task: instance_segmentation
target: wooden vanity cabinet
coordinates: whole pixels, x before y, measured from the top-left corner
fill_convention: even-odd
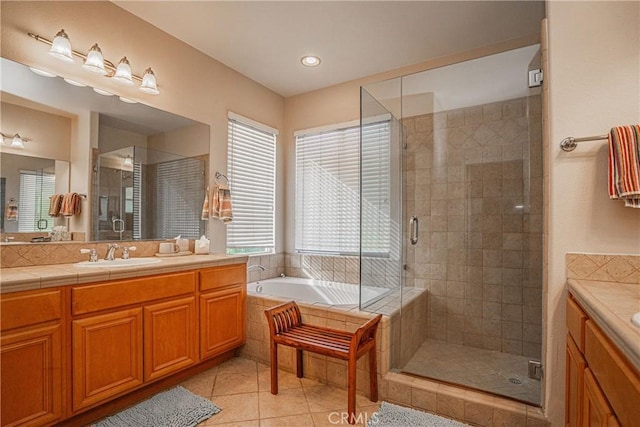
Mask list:
[[[200,271],[199,281],[200,299],[200,359],[206,359],[244,344],[246,336],[246,268],[245,264],[239,264]]]
[[[626,358],[577,303],[570,295],[567,301],[567,361],[565,407],[566,426],[611,427],[634,427],[640,425],[640,372]]]
[[[0,301],[1,325],[0,351],[1,409],[1,426],[32,425],[51,425],[63,418],[65,402],[64,372],[66,353],[66,337],[63,325],[65,319],[66,295],[65,288],[51,288],[53,289],[32,291],[3,295]]]
[[[73,411],[77,412],[96,405],[187,367],[197,362],[197,332],[195,300],[196,271],[176,273],[76,287],[72,288],[72,336]]]

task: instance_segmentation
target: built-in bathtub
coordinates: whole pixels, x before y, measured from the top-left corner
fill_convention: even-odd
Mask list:
[[[353,284],[335,282],[312,279],[292,277],[283,277],[264,280],[248,283],[247,287],[248,293],[269,297],[277,297],[311,304],[320,303],[333,306],[359,305],[362,294],[362,305],[364,306],[378,300],[388,293],[390,289],[367,286],[360,286]]]

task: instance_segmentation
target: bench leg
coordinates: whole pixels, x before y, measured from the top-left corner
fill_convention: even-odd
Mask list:
[[[377,368],[377,364],[376,349],[375,344],[369,352],[369,361],[370,383],[370,400],[373,402],[377,402],[378,398]]]
[[[270,371],[271,375],[271,394],[278,395],[278,360],[277,343],[271,341],[270,351],[271,363]]]
[[[303,351],[300,349],[296,349],[296,371],[298,379],[303,377]]]
[[[356,420],[356,416],[355,412],[356,406],[355,402],[356,400],[356,382],[357,360],[355,354],[351,354],[348,363],[348,420],[349,424],[354,424]]]

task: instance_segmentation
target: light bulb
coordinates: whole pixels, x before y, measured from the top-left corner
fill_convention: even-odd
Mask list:
[[[308,67],[314,67],[319,65],[321,61],[319,57],[311,55],[308,55],[301,58],[301,63],[304,65]]]

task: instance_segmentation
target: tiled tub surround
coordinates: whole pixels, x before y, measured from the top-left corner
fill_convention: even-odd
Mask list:
[[[417,306],[426,306],[427,293],[421,290],[413,290],[404,294],[402,315],[405,322],[401,322],[400,303],[400,290],[393,292],[377,302],[375,311],[384,314],[377,333],[377,357],[379,381],[382,381],[393,363],[402,356],[400,349],[400,337],[403,332],[408,340],[415,340],[413,346],[407,346],[411,352],[411,347],[418,348],[422,341],[422,337],[412,333],[411,322],[422,320],[414,317],[426,311]],[[246,344],[241,350],[241,355],[267,364],[270,364],[269,345],[269,332],[264,310],[286,301],[285,298],[270,297],[249,293],[247,297],[248,327]],[[356,305],[329,306],[321,303],[311,304],[297,301],[305,322],[314,325],[323,326],[352,332],[372,317],[375,313],[360,311]],[[304,373],[306,378],[314,379],[323,383],[338,387],[345,388],[347,384],[347,365],[344,361],[304,351]],[[295,350],[283,346],[279,351],[279,368],[294,373],[295,367]],[[357,390],[364,394],[368,393],[368,359],[363,357],[358,361]],[[384,389],[381,385],[379,392],[383,393]],[[385,394],[381,394],[381,399],[385,398]],[[401,324],[410,325],[402,328]]]
[[[429,339],[538,358],[541,354],[542,286],[542,172],[541,103],[539,95],[404,119],[407,147],[405,158],[405,212],[420,219],[421,242],[407,249],[407,281],[429,290]]]

